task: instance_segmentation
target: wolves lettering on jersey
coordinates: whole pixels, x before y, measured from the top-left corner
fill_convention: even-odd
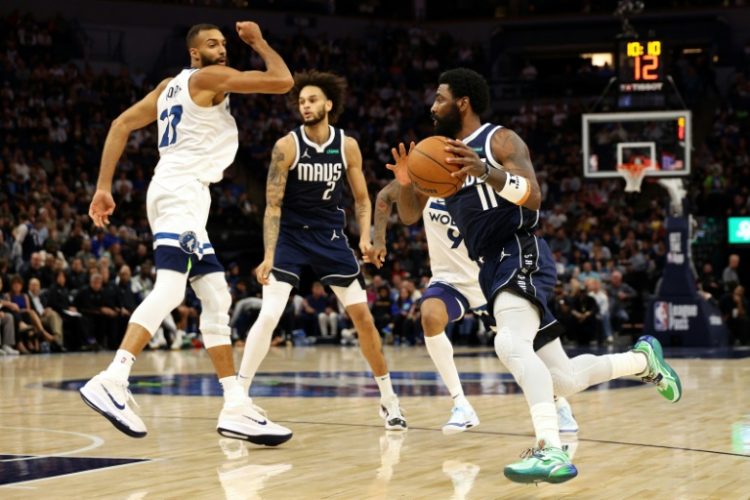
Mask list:
[[[200,106],[193,101],[189,92],[189,78],[199,69],[191,68],[182,71],[170,81],[157,100],[158,136],[160,159],[155,169],[154,181],[169,181],[168,185],[175,188],[196,178],[205,183],[219,182],[222,178],[223,172],[234,160],[238,146],[238,133],[236,123],[229,110],[229,95],[218,105],[207,107]]]
[[[344,174],[347,167],[344,151],[345,135],[343,130],[329,126],[329,138],[324,144],[318,145],[306,136],[303,126],[291,131],[296,147],[295,159],[291,166],[287,181],[282,209],[281,224],[286,227],[304,227],[312,229],[328,229],[343,228],[345,224],[345,213],[339,206],[342,198]]]
[[[470,177],[461,189],[453,196],[446,200],[446,205],[464,239],[470,256],[476,260],[483,256],[493,255],[520,230],[532,230],[538,222],[539,212],[520,207],[504,199],[487,184]],[[462,141],[477,152],[480,157],[493,168],[502,168],[492,155],[490,145],[493,134],[502,127],[486,123]]]
[[[430,197],[423,210],[423,217],[433,280],[440,281],[451,284],[477,284],[479,269],[476,263],[469,258],[463,238],[455,225],[443,199]]]

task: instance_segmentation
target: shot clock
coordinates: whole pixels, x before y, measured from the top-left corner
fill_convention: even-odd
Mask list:
[[[662,46],[662,42],[658,40],[651,40],[643,41],[631,40],[621,42],[619,46],[619,79],[621,92],[648,92],[661,91],[663,87],[665,74]]]

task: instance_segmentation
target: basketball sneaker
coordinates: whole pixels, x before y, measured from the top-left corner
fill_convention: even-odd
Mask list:
[[[638,375],[645,382],[655,384],[659,393],[669,401],[674,403],[680,400],[682,394],[681,387],[681,382],[678,375],[664,359],[661,343],[655,338],[649,335],[640,337],[634,346],[632,351],[643,353],[647,359],[647,367],[646,371]]]
[[[504,468],[504,476],[513,482],[524,483],[531,483],[546,482],[555,484],[567,481],[577,476],[578,472],[566,452],[559,448],[545,446],[544,442],[540,440],[538,448],[527,449],[521,456],[523,460],[509,465]]]
[[[234,407],[224,406],[218,419],[217,432],[224,437],[245,440],[255,444],[269,446],[277,446],[289,440],[293,435],[291,430],[269,420],[262,409],[252,404],[252,400],[248,397],[242,405]]]
[[[451,411],[451,415],[449,420],[442,428],[443,434],[450,435],[460,433],[470,428],[478,426],[480,423],[478,416],[473,408],[465,399],[464,402],[454,405]]]
[[[577,422],[575,419],[570,405],[564,397],[557,397],[555,401],[557,411],[559,430],[562,433],[577,433],[579,429]]]
[[[398,397],[394,395],[390,400],[381,399],[379,414],[385,421],[385,429],[397,431],[407,430],[407,423],[399,404]]]
[[[79,390],[81,397],[86,404],[106,418],[120,431],[134,438],[141,438],[146,436],[147,432],[146,426],[141,419],[130,407],[130,403],[137,404],[128,388],[128,382],[114,379],[110,377],[103,371],[91,379]]]

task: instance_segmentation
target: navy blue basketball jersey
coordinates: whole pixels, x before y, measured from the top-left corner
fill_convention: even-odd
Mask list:
[[[513,239],[519,231],[526,232],[534,229],[538,222],[539,213],[514,204],[501,197],[491,186],[479,180],[475,177],[469,176],[460,190],[454,195],[446,199],[446,205],[465,241],[470,257],[475,260],[498,253],[508,240]],[[502,169],[502,165],[492,156],[490,144],[493,134],[502,127],[486,123],[462,141],[477,153],[480,158],[492,168]]]
[[[282,227],[290,227],[314,229],[343,228],[345,224],[345,213],[340,207],[347,166],[344,151],[344,130],[329,126],[329,138],[324,144],[318,145],[306,136],[303,125],[291,131],[296,144],[296,153],[294,161],[289,170],[282,208],[281,221]]]

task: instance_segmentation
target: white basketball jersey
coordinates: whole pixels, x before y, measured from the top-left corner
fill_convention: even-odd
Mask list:
[[[209,107],[200,106],[192,100],[189,90],[189,78],[198,68],[190,68],[182,71],[171,80],[159,97],[157,102],[158,122],[158,142],[160,159],[155,169],[154,180],[167,181],[170,186],[175,187],[197,178],[206,184],[221,181],[223,170],[233,162],[238,148],[238,132],[235,120],[230,112],[228,95],[220,104]]]
[[[469,284],[476,285],[478,281],[479,268],[477,264],[469,258],[467,248],[446,207],[444,199],[429,197],[423,211],[423,218],[432,272],[432,281],[439,281],[451,284]]]

